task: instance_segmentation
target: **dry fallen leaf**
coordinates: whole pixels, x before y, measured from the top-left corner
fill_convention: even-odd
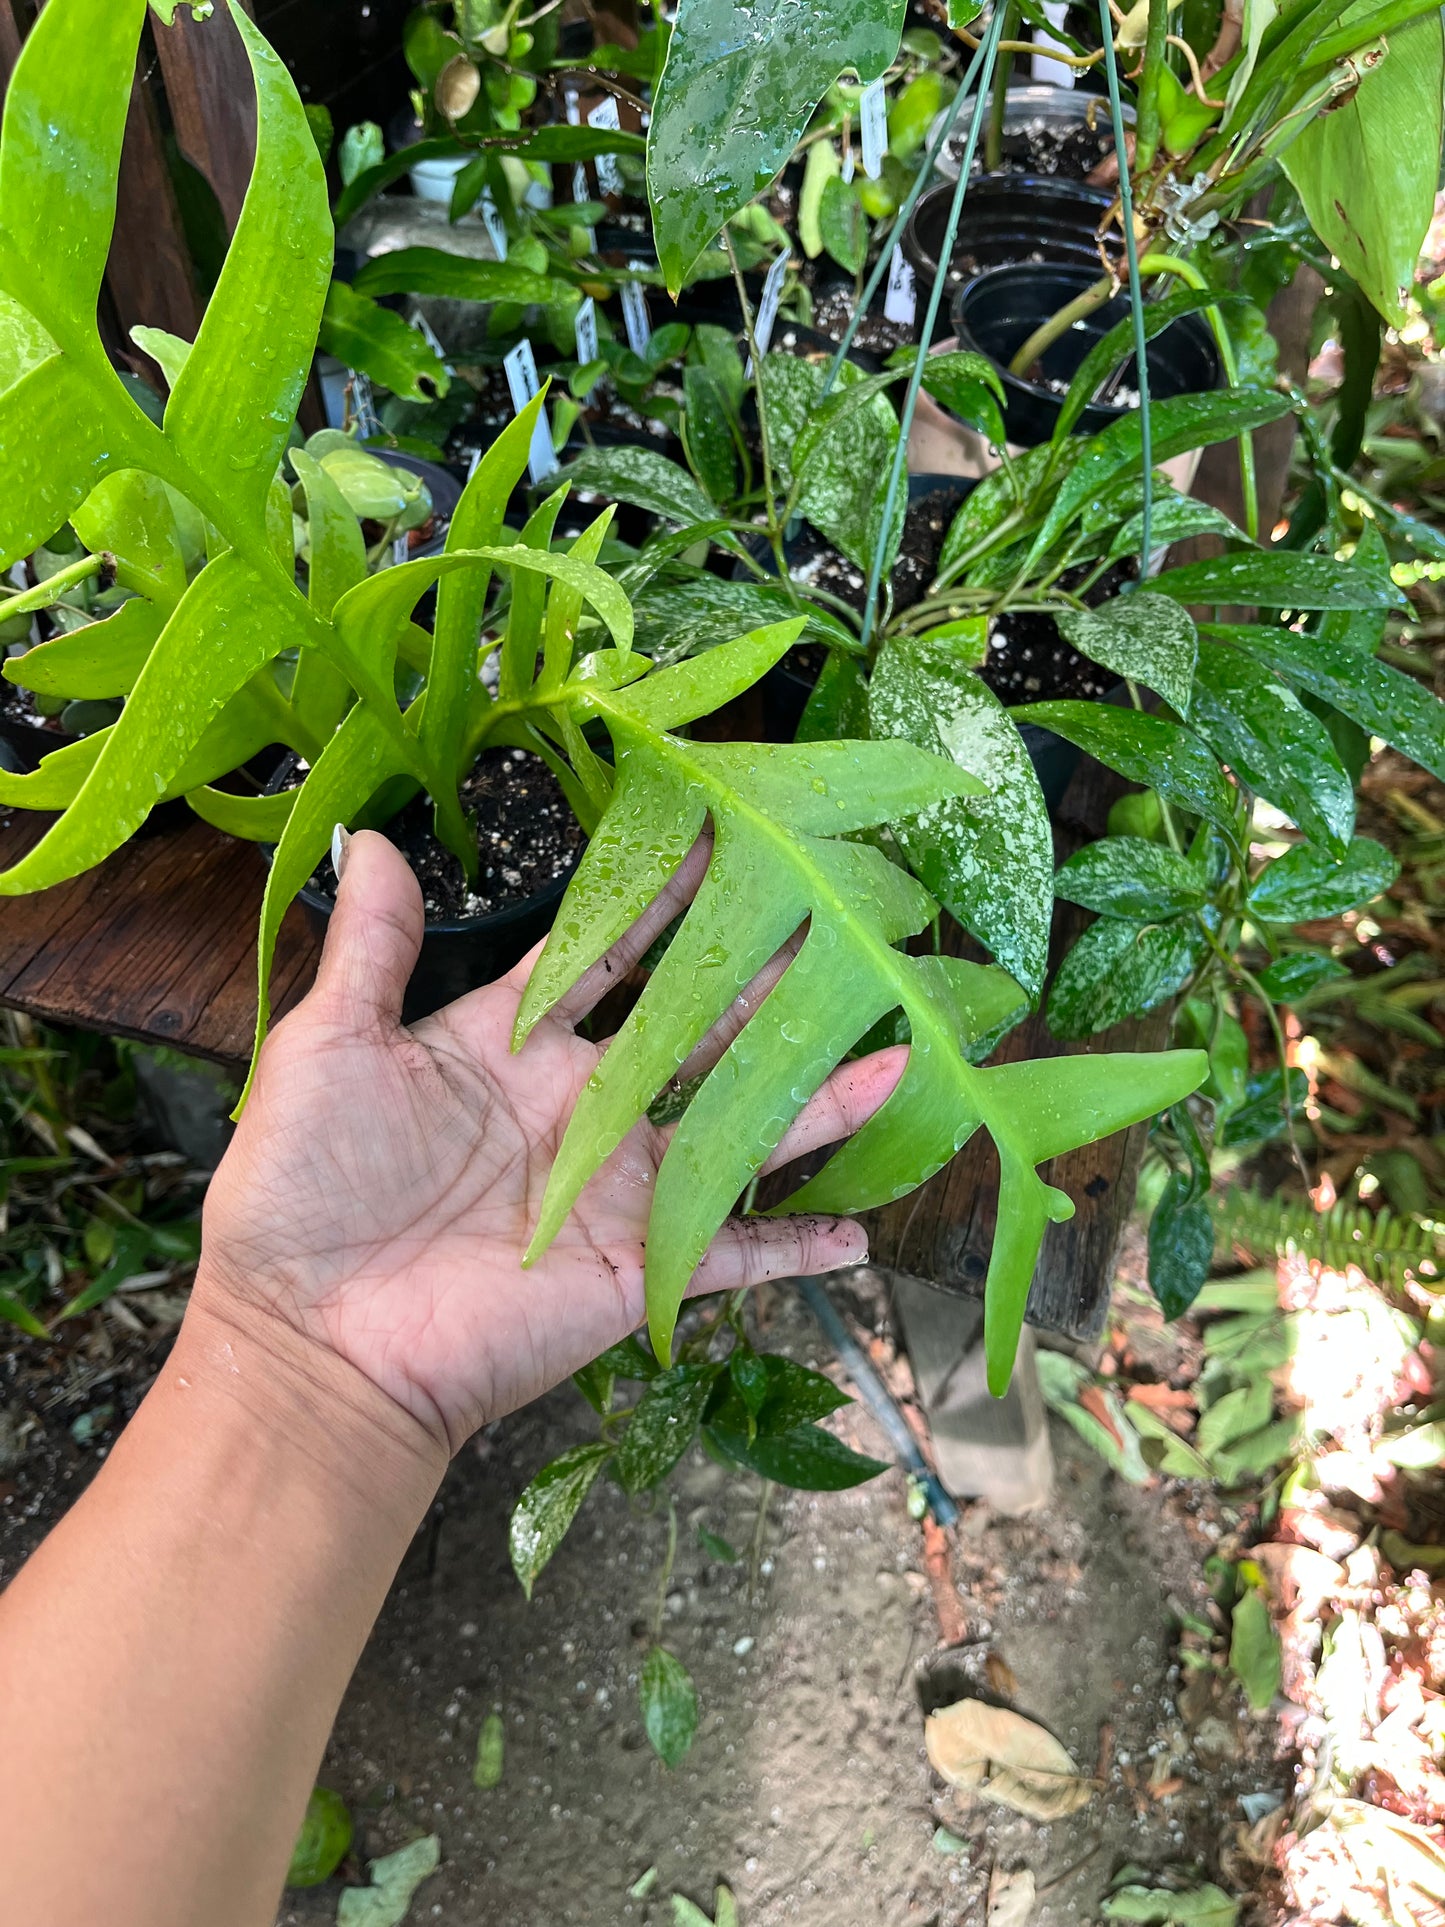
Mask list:
[[[1018,1691],[1017,1679],[1007,1662],[996,1651],[989,1651],[985,1663],[985,1671],[988,1684],[992,1692],[1004,1699],[1013,1699]]]
[[[966,1699],[931,1713],[925,1724],[925,1741],[931,1764],[950,1784],[979,1798],[1004,1805],[1031,1818],[1050,1821],[1073,1812],[1089,1800],[1092,1790],[1063,1746],[1042,1727],[1010,1709],[990,1706],[978,1700]]]
[[[1028,1868],[1007,1873],[995,1865],[990,1877],[987,1906],[986,1927],[1026,1927],[1032,1915],[1036,1896],[1035,1876]]]

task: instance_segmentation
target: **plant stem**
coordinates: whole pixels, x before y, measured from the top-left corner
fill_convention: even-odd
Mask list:
[[[1168,31],[1168,0],[1149,0],[1148,23],[1143,60],[1143,69],[1137,92],[1134,171],[1141,179],[1152,166],[1158,150],[1160,131],[1159,95],[1162,71],[1167,59],[1166,42]]]
[[[652,1621],[652,1635],[655,1642],[661,1641],[667,1591],[673,1571],[677,1546],[677,1520],[675,1504],[670,1495],[668,1501],[668,1539]]]
[[[1008,364],[1008,372],[1021,379],[1027,379],[1029,371],[1044,352],[1075,325],[1106,304],[1116,291],[1113,277],[1106,274],[1065,305],[1029,335]]]
[[[999,172],[1002,159],[1002,146],[1008,89],[1012,73],[1012,55],[999,57],[995,67],[990,93],[989,118],[985,142],[985,171],[991,174]],[[1007,0],[1003,38],[1011,41],[1019,35],[1020,11],[1018,0]]]
[[[783,547],[783,531],[777,515],[776,491],[762,369],[762,357],[758,349],[752,313],[736,252],[728,227],[724,224],[722,236],[740,306],[753,374],[764,476],[764,505],[769,546],[773,554],[779,579],[796,604],[797,594],[787,568]]]

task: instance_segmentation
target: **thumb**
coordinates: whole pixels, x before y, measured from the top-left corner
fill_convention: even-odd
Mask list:
[[[338,823],[331,851],[339,879],[335,907],[329,922],[312,997],[324,1004],[335,1019],[359,1027],[371,1021],[388,1028],[399,1023],[405,990],[419,954],[424,928],[424,908],[419,881],[402,855],[388,839],[376,832],[364,831],[351,835]]]

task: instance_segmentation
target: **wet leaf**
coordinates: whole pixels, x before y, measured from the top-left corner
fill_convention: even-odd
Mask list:
[[[1328,847],[1337,858],[1344,857],[1355,824],[1354,790],[1323,723],[1304,706],[1285,683],[1250,657],[1205,638],[1201,640],[1190,719],[1193,727],[1242,781],[1289,816],[1307,837]]]
[[[1349,979],[1350,973],[1346,966],[1325,952],[1301,950],[1280,957],[1259,973],[1257,981],[1272,1000],[1285,1004],[1301,1001],[1323,985]]]
[[[1180,919],[1145,925],[1103,916],[1077,940],[1061,964],[1049,992],[1046,1014],[1051,1031],[1062,1040],[1086,1038],[1132,1015],[1153,1009],[1184,987],[1205,947],[1192,920]]]
[[[1248,605],[1291,610],[1355,610],[1398,607],[1404,598],[1389,579],[1330,557],[1281,550],[1236,553],[1184,565],[1155,577],[1155,591],[1191,604]]]
[[[286,1886],[307,1887],[319,1885],[333,1874],[349,1850],[353,1835],[353,1824],[345,1802],[332,1790],[317,1786],[312,1791],[286,1876]]]
[[[1000,965],[1033,995],[1041,988],[1047,958],[1052,837],[1047,810],[1030,758],[1009,716],[979,678],[944,644],[896,639],[884,643],[869,685],[869,720],[874,735],[901,737],[950,760],[983,782],[987,794],[947,798],[896,829],[912,868],[933,895],[992,952]]]
[[[1159,791],[1166,799],[1228,831],[1233,823],[1233,791],[1220,772],[1216,759],[1195,733],[1162,717],[1083,701],[1056,700],[1023,706],[1009,711],[1016,722],[1033,722],[1060,735],[1128,779]]]
[[[439,296],[462,300],[528,303],[558,301],[567,287],[517,263],[465,256],[426,246],[400,248],[371,258],[357,273],[351,285],[357,294],[373,297],[402,293]]]
[[[1286,1134],[1284,1077],[1279,1067],[1275,1066],[1247,1078],[1243,1098],[1223,1120],[1219,1135],[1221,1146],[1228,1148],[1272,1141]],[[1308,1077],[1301,1068],[1290,1067],[1290,1110],[1298,1118],[1308,1097]]]
[[[1197,643],[1194,621],[1178,602],[1166,595],[1140,590],[1087,610],[1060,610],[1056,618],[1059,631],[1083,655],[1122,676],[1152,688],[1183,716],[1189,713]]]
[[[1342,861],[1313,845],[1301,844],[1267,865],[1251,887],[1247,901],[1251,913],[1270,922],[1302,922],[1334,917],[1372,900],[1390,887],[1399,873],[1399,861],[1380,844],[1367,837],[1354,837]]]
[[[644,1728],[651,1746],[667,1767],[676,1767],[689,1751],[696,1730],[698,1714],[696,1692],[691,1676],[679,1660],[661,1645],[652,1646],[640,1672],[639,1692]]]
[[[587,450],[563,470],[558,480],[570,483],[574,490],[632,504],[669,523],[682,525],[707,521],[715,512],[713,503],[684,468],[653,449],[625,445]]]
[[[346,1888],[341,1895],[337,1912],[337,1927],[399,1927],[406,1918],[417,1889],[439,1866],[441,1851],[439,1837],[430,1834],[393,1853],[370,1863],[371,1885],[367,1888]]]
[[[693,264],[729,218],[740,211],[787,164],[819,101],[844,70],[853,69],[864,84],[883,75],[896,54],[905,11],[901,0],[866,0],[829,19],[781,0],[681,0],[656,96],[647,149],[648,186],[659,258],[670,291],[676,295]]]
[[[1060,868],[1055,879],[1056,896],[1104,915],[1136,921],[1171,917],[1202,908],[1207,899],[1207,878],[1198,867],[1162,844],[1132,836],[1111,836],[1083,847]]]
[[[575,1447],[559,1456],[536,1475],[518,1499],[509,1523],[509,1546],[512,1566],[529,1599],[535,1579],[555,1552],[582,1503],[614,1451],[610,1444],[595,1443]]]
[[[1092,1789],[1062,1745],[1042,1727],[1014,1711],[969,1699],[935,1711],[925,1721],[925,1742],[931,1764],[949,1784],[980,1798],[1042,1821],[1056,1820],[1078,1810],[1090,1800]]]
[[[712,1389],[723,1367],[719,1364],[685,1364],[660,1374],[650,1382],[633,1411],[616,1456],[616,1473],[626,1492],[634,1493],[654,1487],[671,1470],[694,1439]]]
[[[727,1457],[778,1484],[813,1492],[849,1489],[890,1469],[888,1464],[855,1452],[833,1434],[816,1425],[806,1424],[789,1431],[759,1435],[750,1441],[744,1433],[708,1425],[705,1436]]]
[[[425,337],[398,314],[341,282],[333,280],[328,291],[320,327],[319,348],[403,399],[426,403],[447,395],[451,378],[443,361]]]

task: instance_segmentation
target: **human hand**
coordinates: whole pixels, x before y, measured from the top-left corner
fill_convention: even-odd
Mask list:
[[[631,932],[512,1053],[512,1026],[533,959],[407,1030],[398,1020],[404,991],[419,950],[425,913],[412,870],[385,837],[363,831],[351,839],[314,989],[268,1037],[248,1106],[207,1196],[196,1298],[205,1310],[298,1334],[354,1367],[452,1452],[478,1427],[539,1395],[642,1323],[644,1241],[655,1176],[670,1134],[644,1118],[590,1182],[557,1239],[530,1270],[521,1266],[552,1162],[576,1099],[602,1052],[573,1030],[694,893],[711,849],[702,842]],[[768,1277],[817,1273],[864,1261],[868,1247],[861,1226],[833,1217],[732,1220],[718,1235],[693,1280],[693,1294],[748,1286]],[[766,1169],[849,1135],[890,1095],[907,1055],[900,1047],[840,1067],[798,1116]],[[786,952],[749,989],[682,1071],[690,1074],[713,1062],[787,962]]]

